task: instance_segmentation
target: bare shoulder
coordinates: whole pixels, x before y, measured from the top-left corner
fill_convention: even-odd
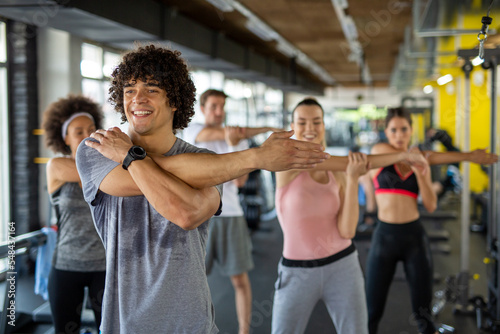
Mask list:
[[[374,145],[371,150],[371,154],[379,154],[392,153],[397,152],[390,144],[386,143],[378,143]]]
[[[77,168],[76,167],[74,159],[67,157],[55,157],[50,159],[47,163],[47,171],[49,171],[53,172],[58,170],[61,168],[73,167]]]
[[[61,177],[64,173],[65,169],[73,167],[76,172],[76,166],[74,160],[70,158],[64,157],[56,157],[49,160],[47,164],[46,170],[47,180],[47,189],[49,193],[52,193],[61,187],[66,181]]]

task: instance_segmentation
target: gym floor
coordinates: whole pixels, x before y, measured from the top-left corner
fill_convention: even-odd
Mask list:
[[[255,334],[266,334],[271,332],[271,315],[274,283],[277,276],[277,266],[282,252],[282,233],[277,219],[261,223],[258,230],[252,233],[253,251],[255,267],[249,274],[253,292],[251,332]],[[449,247],[449,254],[434,250],[433,254],[435,278],[434,292],[445,288],[445,278],[450,275],[457,275],[460,267],[460,199],[452,194],[441,201],[439,211],[456,213],[458,217],[454,219],[438,220],[424,220],[424,226],[431,233],[437,230],[438,234],[444,231],[449,231],[449,240],[431,241],[432,248]],[[385,313],[379,328],[380,334],[409,334],[418,333],[415,324],[412,320],[409,293],[402,267],[398,267],[388,298]],[[208,279],[216,312],[216,322],[221,334],[236,334],[238,327],[234,302],[234,293],[229,279],[219,274],[215,267]],[[479,274],[479,279],[470,282],[470,295],[486,296],[487,290],[486,266],[482,261],[486,254],[486,238],[484,233],[470,233],[470,274]],[[454,312],[454,304],[447,303],[436,318],[436,324],[444,324],[455,328],[455,333],[464,333],[469,334],[482,333],[476,327],[475,316]],[[336,333],[325,306],[321,301],[314,309],[305,334]],[[360,257],[360,264],[364,267],[370,243],[369,237],[355,241]]]
[[[253,305],[251,324],[251,334],[269,334],[271,330],[271,318],[274,283],[277,276],[277,266],[282,250],[282,233],[277,219],[259,223],[259,229],[252,233],[253,251],[255,267],[249,274],[253,292]],[[445,277],[458,273],[460,266],[460,217],[454,219],[423,221],[430,234],[440,235],[444,233],[449,235],[448,240],[432,241],[435,278],[434,292],[445,288]],[[379,330],[380,334],[414,334],[418,332],[412,319],[408,288],[401,267],[399,267],[391,287],[385,312]],[[234,293],[229,278],[221,276],[216,266],[208,278],[216,313],[216,322],[221,334],[236,334],[238,327],[234,302]],[[482,261],[486,254],[486,236],[482,233],[470,233],[470,274],[479,274],[479,279],[470,282],[470,296],[477,295],[486,296],[487,284],[486,266]],[[465,315],[454,312],[454,304],[447,303],[437,317],[436,324],[445,324],[455,328],[455,333],[475,334],[484,333],[477,329],[474,315]],[[320,301],[314,310],[305,333],[311,334],[336,333],[325,307]],[[32,289],[34,283],[32,278],[20,280],[18,299],[20,303],[28,313],[44,303],[40,296],[33,296]],[[460,216],[460,199],[452,194],[441,201],[438,213],[452,212]],[[18,333],[53,334],[54,330],[50,323],[39,323],[19,329]],[[360,264],[364,267],[370,243],[369,238],[359,238],[355,241],[360,257]],[[436,250],[441,247],[449,248],[449,252],[445,253]],[[93,333],[98,333],[96,329],[89,326]],[[50,313],[46,315],[50,318]]]

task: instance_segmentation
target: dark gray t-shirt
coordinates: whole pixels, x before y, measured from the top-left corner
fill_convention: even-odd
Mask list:
[[[97,151],[85,145],[85,139],[79,146],[76,157],[77,167],[82,181],[85,200],[89,203],[96,228],[104,244],[106,251],[106,280],[103,304],[101,333],[168,333],[205,334],[218,332],[214,319],[214,311],[205,272],[205,247],[208,231],[208,220],[193,230],[184,230],[162,216],[152,207],[144,196],[122,197],[114,197],[98,190],[99,185],[108,173],[119,164],[104,157]],[[166,156],[190,152],[209,152],[178,139]],[[218,190],[222,191],[221,186],[217,186]]]
[[[105,253],[102,242],[97,233],[93,223],[91,213],[88,206],[83,197],[82,188],[75,182],[67,182],[50,195],[51,204],[57,209],[58,221],[58,235],[57,242],[53,257],[52,263],[55,268],[60,270],[84,272],[101,271],[105,271]]]

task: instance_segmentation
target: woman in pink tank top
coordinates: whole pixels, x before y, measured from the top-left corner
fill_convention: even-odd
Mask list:
[[[348,152],[346,172],[316,169],[303,171],[295,170],[277,173],[276,206],[284,237],[284,245],[283,256],[279,264],[273,310],[272,333],[304,333],[310,314],[317,302],[323,299],[338,333],[367,333],[367,317],[363,277],[356,250],[351,240],[355,234],[358,218],[358,177],[366,173],[368,162],[365,154]],[[296,139],[319,143],[323,143],[325,130],[322,107],[314,99],[306,99],[297,106],[293,113],[292,128],[295,132]]]
[[[358,177],[366,172],[368,167],[379,167],[388,165],[404,160],[417,164],[422,162],[422,155],[405,152],[399,152],[395,154],[375,155],[366,156],[360,153],[349,153],[348,157],[332,157],[312,170],[294,170],[277,173],[276,206],[284,237],[283,257],[279,264],[273,310],[272,333],[303,333],[313,308],[319,300],[324,300],[337,332],[342,333],[362,334],[368,332],[368,321],[363,277],[357,252],[351,239],[355,236],[359,213],[358,196]],[[323,120],[324,111],[317,101],[309,98],[299,103],[293,112],[292,128],[298,140],[324,143],[325,126]]]

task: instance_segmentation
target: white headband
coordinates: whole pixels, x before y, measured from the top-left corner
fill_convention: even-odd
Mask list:
[[[62,126],[62,136],[63,140],[65,140],[67,133],[67,129],[70,123],[76,118],[81,116],[85,116],[92,120],[95,124],[95,121],[93,117],[90,113],[86,112],[79,112],[74,114],[65,121]]]

